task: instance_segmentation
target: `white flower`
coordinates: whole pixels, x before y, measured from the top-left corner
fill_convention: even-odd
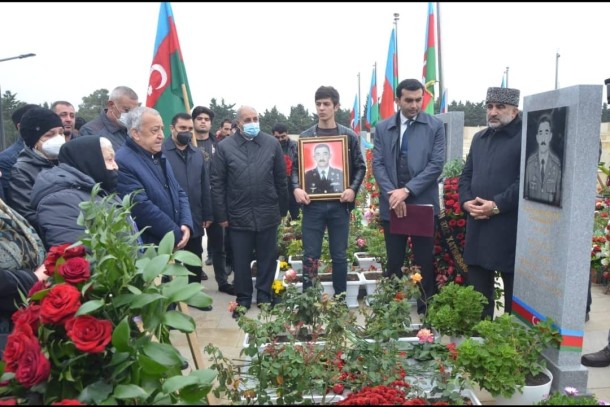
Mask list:
[[[567,395],[573,396],[575,396],[579,393],[577,389],[573,387],[566,387],[565,386],[564,391]]]
[[[604,257],[601,261],[601,263],[603,266],[607,266],[609,265],[609,261],[607,257]]]

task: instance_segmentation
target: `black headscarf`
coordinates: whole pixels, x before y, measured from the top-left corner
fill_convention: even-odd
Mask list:
[[[69,165],[90,176],[96,183],[101,182],[104,189],[109,192],[113,192],[116,186],[116,178],[113,183],[113,179],[116,171],[110,171],[106,169],[105,161],[102,152],[100,141],[100,136],[92,135],[85,135],[71,140],[62,146],[58,158],[60,163],[64,163]]]

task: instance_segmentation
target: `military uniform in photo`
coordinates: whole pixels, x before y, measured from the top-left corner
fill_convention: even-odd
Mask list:
[[[526,164],[525,194],[529,199],[558,204],[560,200],[561,180],[561,162],[557,156],[549,152],[547,156],[546,162],[542,163],[544,159],[537,154],[532,154],[528,159]]]
[[[326,170],[321,170],[318,168],[313,169],[306,172],[304,181],[305,185],[305,189],[308,194],[318,194],[339,193],[343,192],[343,171],[329,166]],[[321,172],[326,172],[326,174],[321,174]]]

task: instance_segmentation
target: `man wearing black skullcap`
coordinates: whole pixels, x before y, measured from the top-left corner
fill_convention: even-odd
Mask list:
[[[8,200],[9,205],[29,221],[34,227],[38,228],[35,209],[31,205],[30,201],[31,191],[37,175],[44,169],[51,168],[56,165],[60,147],[65,143],[61,118],[49,109],[36,107],[27,111],[23,116],[20,123],[20,133],[25,145],[11,171],[11,178],[9,183]]]
[[[85,228],[76,224],[81,211],[79,203],[90,200],[92,188],[100,181],[102,189],[98,195],[102,196],[115,191],[118,177],[118,166],[114,159],[115,154],[110,141],[102,136],[90,136],[79,137],[63,145],[59,154],[59,165],[41,172],[36,179],[32,192],[31,202],[36,211],[41,237],[47,249],[52,246],[64,243],[74,243],[82,237]]]
[[[504,288],[504,313],[512,312],[512,300],[518,214],[522,121],[518,110],[520,92],[516,89],[490,87],[487,92],[486,104],[488,127],[474,135],[464,168],[459,181],[459,196],[460,204],[467,215],[466,240],[464,251],[464,259],[468,267],[467,279],[469,284],[484,295],[489,300],[483,311],[482,318],[493,318],[495,306],[494,297],[495,271],[501,272]]]
[[[19,154],[25,145],[23,140],[18,133],[16,141],[0,153],[0,171],[2,175],[0,178],[2,189],[0,192],[6,198],[8,194],[10,175],[12,168],[16,162]],[[31,109],[39,106],[34,104],[27,104],[15,110],[11,116],[15,128],[19,131],[20,122],[24,114]]]

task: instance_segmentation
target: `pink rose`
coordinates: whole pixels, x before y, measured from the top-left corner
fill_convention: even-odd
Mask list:
[[[289,283],[296,282],[297,280],[297,274],[295,270],[294,269],[290,269],[286,271],[284,277],[285,281]]]

